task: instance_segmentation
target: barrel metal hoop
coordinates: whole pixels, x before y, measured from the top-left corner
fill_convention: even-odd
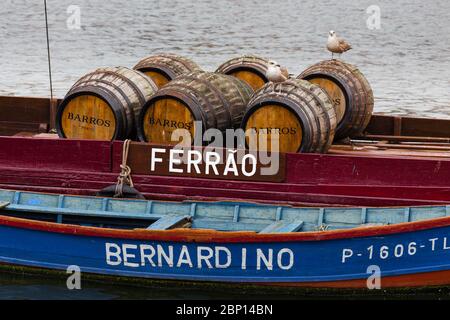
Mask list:
[[[359,94],[358,89],[361,85],[359,81],[348,69],[344,68],[343,70],[335,70],[336,77],[340,77],[340,79],[346,79],[341,81],[342,85],[344,85],[347,89],[349,94],[349,98],[351,102],[351,112],[347,131],[347,135],[352,135],[354,131],[360,127],[362,118],[365,113],[363,108],[356,108],[353,106],[365,106],[364,98]]]
[[[260,76],[267,84],[268,80],[265,74],[266,72],[266,68],[257,64],[250,64],[248,63],[244,65],[231,65],[225,69],[223,71],[224,74],[230,75],[230,73],[232,73],[240,71],[251,71],[255,73],[259,76]]]
[[[195,62],[191,60],[181,56],[170,54],[159,54],[161,55],[151,56],[146,58],[140,61],[134,68],[143,72],[152,71],[156,72],[160,72],[170,80],[171,80],[182,74],[192,71],[201,69]],[[176,67],[169,63],[174,62],[178,64],[178,65],[175,71],[174,68]]]
[[[186,57],[175,54],[169,54],[171,53],[167,54],[161,54],[153,57],[153,58],[157,57],[163,58],[167,60],[175,61],[183,66],[188,70],[193,71],[196,69],[201,69],[194,61]],[[152,58],[152,57],[148,57],[151,58]]]
[[[142,72],[150,72],[148,71],[155,72],[161,74],[169,80],[172,80],[178,76],[174,71],[169,68],[165,66],[153,63],[142,67],[137,67],[137,71],[138,70]]]
[[[117,72],[106,70],[101,72],[106,76],[107,75],[111,75],[121,79],[130,86],[133,90],[135,92],[140,104],[143,105],[146,101],[146,100],[144,96],[138,86],[129,78]],[[129,70],[133,72],[137,72],[137,71],[129,69]]]
[[[226,108],[223,108],[227,111],[225,112],[228,117],[229,123],[231,126],[232,122],[232,118],[230,112],[230,105],[221,92],[210,81],[190,75],[187,75],[182,78],[188,79],[192,81],[197,81],[203,84],[212,91],[213,91],[222,103],[222,105]],[[214,116],[215,127],[217,128],[218,124],[217,123],[217,115],[213,106],[213,104],[209,103],[208,102],[208,107],[211,106],[211,111]],[[204,98],[205,100],[209,101],[209,100],[205,95]]]
[[[327,109],[323,100],[321,99],[314,93],[312,89],[314,85],[310,86],[312,87],[303,87],[302,85],[302,88],[311,94],[316,102],[321,108],[326,117],[327,121],[327,129],[330,133],[332,129],[331,125],[331,119]],[[327,139],[325,144],[324,144],[323,148],[325,148],[333,142],[334,134],[333,136],[327,135]],[[318,86],[317,86],[320,90],[325,91]],[[327,151],[324,149],[322,149],[322,153],[323,152]],[[331,108],[334,110],[333,106],[331,104]],[[328,95],[325,96],[328,98]]]
[[[350,87],[347,84],[342,78],[334,73],[329,73],[331,72],[324,73],[324,71],[319,71],[319,73],[313,72],[304,76],[301,74],[301,78],[305,80],[309,80],[314,77],[320,76],[322,78],[330,80],[334,83],[341,89],[344,96],[345,97],[346,107],[344,114],[341,120],[336,127],[336,136],[340,136],[340,132],[345,134],[348,130],[347,126],[348,127],[351,122],[353,118],[353,98],[350,93],[351,93]]]
[[[164,55],[175,61],[176,61],[185,67],[187,70],[192,71],[193,71],[198,68],[199,69],[200,69],[195,62],[187,58],[176,55]],[[193,70],[192,66],[196,66],[195,67]],[[192,65],[189,65],[190,64]]]
[[[79,84],[84,84],[87,86],[85,87],[90,86],[89,82],[95,81],[96,82],[102,83],[112,87],[119,92],[124,99],[126,101],[127,105],[131,105],[132,103],[128,96],[125,93],[122,88],[111,82],[101,79],[94,79],[96,80],[91,80],[88,82],[82,82]]]
[[[303,108],[295,108],[296,104],[293,104],[291,100],[286,97],[282,97],[276,96],[277,98],[278,99],[287,105],[291,107],[291,110],[295,111],[298,115],[297,111],[299,109],[303,111]],[[315,122],[316,126],[320,129],[320,122],[318,117],[317,116],[313,119],[310,117],[308,113],[304,113],[309,123]],[[295,97],[299,100],[305,104],[309,106],[308,102],[305,98],[294,91],[295,92],[291,92],[291,95]],[[318,145],[314,145],[314,150],[316,150]],[[301,89],[306,93],[305,88],[301,87]],[[299,117],[299,120],[303,121],[306,119],[300,119]],[[318,144],[322,143],[319,141],[317,141]],[[315,114],[313,109],[311,112]],[[302,143],[303,145],[303,141],[302,139]],[[312,136],[309,137],[312,138]],[[319,139],[320,141],[320,136]],[[312,140],[311,143],[313,142]]]
[[[191,94],[189,95],[185,92],[176,91],[171,87],[169,93],[164,93],[170,96],[175,96],[179,98],[181,102],[187,102],[183,100],[187,98],[189,108],[196,116],[197,118],[201,118],[205,125],[205,129],[210,127],[209,124],[209,119],[207,111],[213,115],[213,122],[212,127],[217,127],[217,122],[215,110],[211,106],[210,100],[205,96],[192,93],[197,93],[192,87],[182,83],[178,83],[175,85],[179,88],[183,88],[187,90]],[[198,107],[202,105],[201,100],[203,100],[207,106],[208,110]]]
[[[150,85],[155,91],[158,89],[152,80],[146,76],[139,72],[135,70],[122,67],[117,67],[115,72],[113,68],[101,68],[93,71],[85,75],[76,82],[71,88],[69,92],[73,89],[79,86],[80,84],[93,81],[100,81],[103,77],[111,75],[121,79],[126,83],[132,87],[133,91],[135,91],[139,100],[141,105],[145,102],[145,97],[143,96],[141,91],[135,83],[125,76],[119,73],[119,70],[127,70],[134,73],[134,74],[150,84]],[[93,77],[95,76],[101,76],[99,77]]]
[[[243,113],[241,113],[240,121],[242,121],[242,117],[244,116],[245,110],[247,107],[248,102],[251,97],[254,93],[253,89],[244,81],[242,81],[237,78],[232,77],[233,86],[235,87],[240,97],[243,104]],[[248,98],[244,97],[244,93],[240,89],[251,90],[247,92],[249,93]],[[235,127],[234,120],[233,116],[232,118],[232,122],[233,128]],[[240,85],[244,86],[242,87],[238,86]],[[239,126],[239,125],[240,124],[236,125]]]
[[[245,105],[245,101],[248,100],[245,98],[241,89],[246,89],[250,95],[254,94],[254,91],[246,82],[230,76],[231,77],[230,80],[232,84],[235,88]]]
[[[225,108],[228,118],[230,126],[233,125],[232,117],[231,112],[231,107],[229,102],[225,97],[221,91],[217,89],[215,85],[212,84],[209,80],[200,78],[196,78],[196,80],[198,80],[206,85],[210,85],[212,89],[218,96],[222,102],[222,104]],[[215,117],[216,121],[216,127],[217,125],[217,117]],[[214,74],[211,77],[217,76]]]
[[[233,72],[241,71],[241,70],[257,72],[256,73],[267,82],[269,81],[265,75],[267,70],[268,60],[258,56],[250,55],[245,55],[243,56],[234,58],[224,63],[217,68],[216,72],[220,73],[229,74]]]

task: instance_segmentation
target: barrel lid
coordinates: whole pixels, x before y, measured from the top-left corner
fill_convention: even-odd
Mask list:
[[[250,85],[255,91],[261,88],[268,80],[265,75],[267,70],[268,60],[264,58],[258,56],[252,55],[243,55],[245,56],[238,57],[231,59],[223,64],[217,68],[216,72],[230,75],[240,79],[244,81]]]
[[[243,121],[243,128],[246,132],[256,134],[252,142],[247,134],[246,139],[247,146],[251,150],[289,152],[298,152],[302,146],[304,131],[302,126],[302,122],[298,115],[291,109],[287,106],[277,101],[268,101],[257,106],[247,113]],[[278,150],[273,146],[273,142],[278,143]]]
[[[155,55],[149,56],[143,59],[136,64],[133,69],[138,70],[148,75],[153,78],[154,76],[159,75],[165,77],[169,81],[175,78],[180,75],[184,74],[188,72],[202,69],[198,66],[193,60],[179,55],[173,54],[157,54]]]
[[[106,140],[113,140],[121,137],[117,136],[121,124],[113,110],[109,101],[98,94],[91,92],[83,92],[81,91],[72,93],[66,97],[59,107],[57,114],[57,131],[61,137],[73,139]]]
[[[172,77],[162,70],[157,68],[147,68],[140,70],[140,71],[152,79],[158,88],[160,88],[165,85],[171,81]]]
[[[365,128],[368,124],[373,110],[373,92],[367,80],[357,67],[353,65],[339,60],[333,59],[319,62],[309,67],[298,76],[298,77],[309,81],[322,87],[327,93],[332,101],[337,117],[336,139],[341,139],[350,136],[362,133]]]
[[[142,110],[139,119],[138,132],[138,136],[141,141],[165,144],[178,144],[180,141],[172,141],[172,134],[178,129],[180,134],[184,132],[179,130],[185,130],[185,133],[190,135],[192,143],[196,134],[195,121],[198,120],[202,121],[202,115],[190,107],[190,98],[186,97],[182,94],[163,94],[159,93],[148,101]]]

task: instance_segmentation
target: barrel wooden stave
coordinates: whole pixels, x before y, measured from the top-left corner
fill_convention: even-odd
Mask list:
[[[160,54],[147,57],[138,62],[133,69],[138,70],[153,79],[159,88],[166,84],[178,76],[194,71],[201,71],[201,67],[192,60],[185,57],[173,54]]]
[[[195,71],[176,78],[157,92],[146,104],[142,110],[139,120],[138,131],[138,136],[141,141],[145,141],[161,143],[173,143],[170,139],[170,134],[177,128],[166,128],[169,126],[158,126],[161,128],[149,128],[155,124],[177,122],[188,120],[188,117],[184,116],[188,113],[193,121],[202,121],[203,131],[213,127],[224,132],[226,129],[239,127],[247,104],[253,94],[253,90],[244,82],[231,76],[215,73],[199,71]],[[178,105],[186,108],[185,112],[176,112],[172,113],[168,111],[165,115],[170,118],[149,121],[148,112],[152,112],[156,108],[155,104],[162,100],[169,100],[178,101]],[[157,130],[163,130],[166,132],[162,141],[160,139],[161,135]],[[190,131],[192,136],[197,128]]]
[[[341,139],[362,134],[369,122],[373,111],[374,103],[373,92],[367,80],[356,66],[337,60],[326,60],[308,68],[299,75],[297,78],[307,80],[320,86],[327,91],[334,103],[338,116],[339,121],[336,131],[336,139]],[[344,101],[336,101],[341,98],[344,97]]]
[[[254,93],[253,89],[243,81],[232,76],[229,76],[218,73],[204,72],[193,72],[189,76],[208,82],[220,91],[220,95],[224,97],[222,100],[227,106],[227,110],[229,111],[230,115],[231,128],[237,128],[240,126],[247,104]],[[230,128],[229,123],[225,129]],[[219,109],[220,105],[218,105]]]
[[[136,121],[145,102],[156,92],[157,88],[153,81],[140,72],[124,67],[110,67],[106,68],[100,68],[83,76],[73,85],[61,103],[58,109],[56,122],[58,134],[62,137],[67,138],[111,140],[129,138],[134,134]],[[103,114],[107,113],[104,109],[109,107],[109,119],[114,126],[107,127],[108,134],[101,131],[107,131],[99,128],[99,122],[92,121],[93,118],[99,120]],[[70,108],[83,120],[87,117],[87,121],[81,121],[75,120],[71,121],[65,116]],[[114,122],[110,119],[112,114],[114,118]]]
[[[244,81],[250,85],[255,91],[259,89],[265,85],[268,81],[265,75],[267,70],[269,60],[258,56],[252,55],[245,55],[243,56],[234,58],[229,60],[218,67],[216,71],[217,73],[221,73],[233,76]]]
[[[280,134],[280,152],[305,152],[324,153],[329,149],[332,143],[336,126],[336,114],[332,104],[328,96],[323,89],[306,81],[297,79],[290,79],[284,82],[274,85],[268,84],[258,91],[253,97],[249,103],[241,126],[246,131],[259,125],[252,118],[253,114],[264,108],[269,108],[265,111],[265,115],[260,116],[261,121],[258,128],[275,128],[279,130]],[[285,133],[286,127],[276,127],[279,125],[288,124],[294,124],[298,122],[297,128],[293,127],[287,127],[289,131]],[[279,110],[271,106],[285,109],[288,111],[281,116]],[[299,131],[301,135],[299,138]]]

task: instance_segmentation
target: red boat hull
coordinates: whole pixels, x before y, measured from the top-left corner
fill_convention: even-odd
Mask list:
[[[360,205],[369,206],[442,204],[450,201],[450,160],[444,159],[422,158],[374,157],[347,155],[286,154],[286,174],[283,182],[244,181],[189,177],[159,176],[146,174],[139,168],[132,168],[134,182],[138,190],[148,197],[173,200],[196,199],[238,199],[302,205]],[[122,154],[122,142],[90,141],[13,137],[0,137],[0,187],[38,191],[80,194],[92,194],[107,186],[115,183],[119,172]],[[151,145],[147,145],[142,148],[130,150],[130,162],[141,157],[150,151]]]

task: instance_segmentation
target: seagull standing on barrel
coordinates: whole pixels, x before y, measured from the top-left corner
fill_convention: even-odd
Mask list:
[[[351,45],[344,40],[343,38],[338,37],[335,31],[331,30],[329,33],[327,44],[327,48],[332,54],[332,60],[334,57],[334,53],[341,54],[351,49],[352,49]]]
[[[273,61],[269,61],[266,73],[266,77],[268,80],[272,85],[272,91],[274,88],[274,84],[277,83],[281,83],[289,79],[289,75],[288,71],[285,67],[281,67],[277,62]]]

